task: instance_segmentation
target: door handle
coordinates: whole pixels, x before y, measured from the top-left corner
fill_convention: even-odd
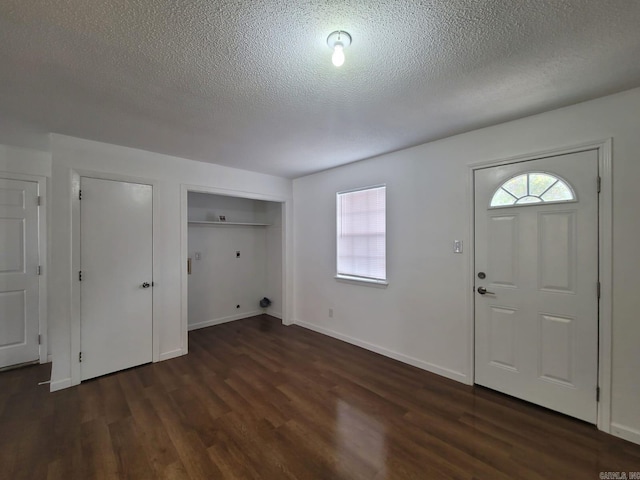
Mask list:
[[[142,282],[142,288],[148,288],[152,285],[148,282],[144,282],[143,284]]]
[[[480,286],[477,288],[477,292],[482,295],[488,294],[492,295],[496,295],[495,294],[494,292],[487,291],[485,287]]]

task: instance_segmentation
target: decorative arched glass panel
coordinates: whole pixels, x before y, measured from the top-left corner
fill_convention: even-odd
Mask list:
[[[564,180],[551,174],[542,172],[529,172],[512,177],[500,186],[494,194],[490,203],[490,207],[494,208],[523,205],[528,204],[569,202],[576,200],[574,192],[570,185]]]

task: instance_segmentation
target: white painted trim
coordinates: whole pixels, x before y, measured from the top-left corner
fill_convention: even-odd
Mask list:
[[[48,249],[49,239],[48,220],[49,200],[47,188],[47,179],[44,177],[36,177],[38,182],[38,194],[41,198],[41,204],[39,210],[39,264],[42,270],[39,279],[39,332],[41,336],[40,353],[40,363],[47,363],[48,357],[48,279],[49,275],[48,260]]]
[[[73,385],[72,380],[71,378],[65,378],[60,380],[53,382],[50,383],[50,392],[53,392],[71,387]]]
[[[599,150],[611,142],[611,138],[607,138],[591,142],[586,142],[561,148],[543,150],[525,154],[513,156],[495,160],[484,161],[468,164],[468,167],[474,170],[491,167],[547,158],[590,150]]]
[[[362,341],[350,336],[303,321],[295,320],[294,324],[302,327],[337,339],[345,342],[402,362],[444,377],[463,383],[467,383],[467,377],[465,374],[402,354],[368,342]]]
[[[372,278],[358,277],[340,274],[336,274],[334,277],[337,281],[350,284],[383,288],[387,288],[389,284],[387,280],[375,279]]]
[[[181,286],[181,342],[183,354],[188,352],[188,332],[190,328],[188,324],[188,275],[187,271],[188,251],[188,192],[205,193],[281,203],[282,227],[282,295],[283,314],[281,318],[283,325],[291,324],[290,320],[293,310],[292,280],[293,274],[293,239],[292,220],[293,216],[292,199],[288,197],[270,195],[244,191],[198,185],[181,184],[180,226],[181,238],[181,274],[180,278]]]
[[[181,184],[180,213],[180,259],[182,267],[180,267],[180,286],[181,290],[180,301],[180,343],[183,354],[188,354],[188,260],[188,195],[189,189],[185,184]]]
[[[615,422],[610,423],[611,429],[611,434],[615,436],[634,443],[636,444],[640,444],[640,431],[632,428],[621,425]]]
[[[71,169],[69,170],[70,192],[69,204],[71,213],[71,270],[68,274],[71,287],[70,306],[70,328],[71,346],[70,361],[71,385],[79,385],[81,381],[81,375],[80,364],[78,358],[81,346],[81,331],[80,288],[77,278],[77,273],[80,269],[80,202],[78,197],[80,189],[80,173]],[[53,391],[54,383],[51,383],[51,391]]]
[[[77,361],[81,346],[80,290],[77,273],[80,269],[80,201],[78,197],[81,177],[143,184],[152,186],[153,190],[152,199],[152,236],[152,271],[154,275],[154,280],[152,311],[152,359],[154,363],[161,360],[159,331],[153,313],[161,310],[161,303],[163,284],[155,277],[155,273],[160,271],[160,260],[156,254],[160,240],[159,195],[160,182],[156,180],[104,172],[81,169],[69,169],[70,180],[71,232],[72,245],[71,250],[72,266],[70,274],[71,288],[71,359],[71,385],[79,385],[81,381],[80,363]]]
[[[598,381],[600,389],[600,401],[598,407],[597,429],[611,433],[612,371],[612,336],[613,302],[612,298],[613,290],[613,183],[612,160],[612,138],[601,143],[598,148],[598,167],[601,180],[601,191],[599,197],[599,280],[601,284],[599,307],[599,364]]]
[[[208,327],[225,323],[241,319],[257,316],[263,313],[260,311],[252,311],[243,313],[209,320],[197,323],[188,325],[188,331],[190,331]]]
[[[293,198],[284,201],[281,209],[282,231],[283,232],[281,246],[283,264],[282,269],[282,307],[281,318],[283,325],[291,325],[293,322],[295,295],[294,294],[294,240],[293,217]]]
[[[180,348],[178,349],[172,350],[167,352],[161,353],[158,356],[158,362],[167,360],[181,356],[184,354],[182,349]]]
[[[479,169],[539,159],[591,150],[598,150],[598,171],[601,178],[601,191],[598,199],[599,211],[599,251],[598,255],[599,267],[599,280],[601,284],[601,296],[599,304],[599,361],[598,382],[600,389],[600,399],[598,403],[597,428],[607,433],[611,432],[611,414],[612,340],[612,283],[613,251],[612,247],[613,233],[612,220],[613,216],[612,167],[612,138],[603,140],[526,154],[498,160],[469,164],[469,198],[470,212],[469,221],[471,236],[469,288],[467,299],[470,303],[468,324],[469,372],[469,383],[473,385],[474,371],[474,331],[475,323],[474,300],[475,268],[474,247],[475,243],[474,232],[475,227],[474,216],[475,207],[474,198],[474,172]]]
[[[381,183],[383,184],[378,184],[369,186],[359,187],[346,190],[340,191],[336,193],[336,197],[343,194],[359,192],[367,190],[379,189],[384,188],[386,189],[386,183]]]
[[[468,294],[465,299],[467,307],[467,315],[469,328],[467,334],[467,370],[466,385],[474,385],[475,375],[475,192],[474,169],[470,169],[467,191],[467,204],[471,206],[468,210],[469,234],[469,241],[467,242],[469,255],[468,270],[467,274],[468,284]]]
[[[0,178],[15,180],[24,181],[37,182],[42,181],[46,181],[47,177],[38,175],[27,174],[15,173],[8,171],[0,170]]]
[[[39,346],[39,360],[40,364],[47,363],[48,355],[48,251],[49,240],[48,219],[49,200],[47,192],[47,177],[27,174],[19,174],[0,171],[0,178],[5,179],[31,182],[37,184],[38,195],[41,197],[43,202],[38,211],[38,251],[39,263],[43,271],[38,280],[39,288],[39,300],[38,311],[39,333],[41,336],[41,343]]]
[[[266,313],[265,311],[265,314],[279,319],[282,320],[283,318],[283,316],[281,312],[269,311],[268,309]]]

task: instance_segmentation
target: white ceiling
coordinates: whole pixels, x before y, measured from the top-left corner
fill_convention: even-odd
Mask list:
[[[300,0],[3,0],[0,4],[0,114],[49,131],[288,177],[295,177],[446,136],[562,106],[640,85],[640,0],[472,0],[404,1],[348,0],[340,1]],[[333,67],[325,38],[335,29],[346,29],[354,39],[343,68]]]

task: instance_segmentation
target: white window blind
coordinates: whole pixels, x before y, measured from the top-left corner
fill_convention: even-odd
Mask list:
[[[337,276],[343,276],[385,281],[386,277],[386,186],[377,186],[369,188],[346,192],[337,193]]]

